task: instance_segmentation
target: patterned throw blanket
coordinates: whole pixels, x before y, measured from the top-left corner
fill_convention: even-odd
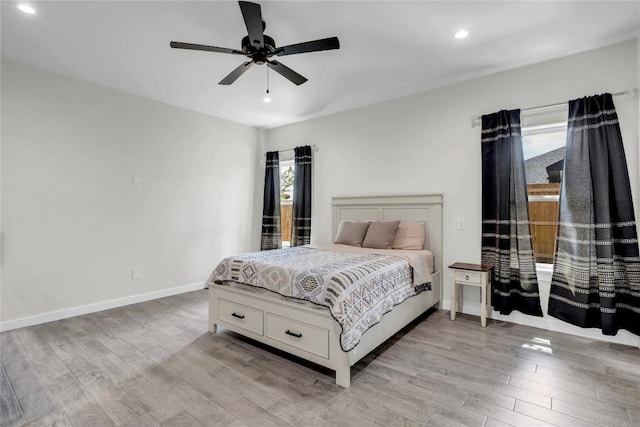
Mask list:
[[[412,285],[412,272],[407,259],[403,257],[325,250],[301,246],[290,248],[250,253],[225,259],[215,269],[209,279],[210,284],[231,281],[267,289],[287,297],[306,300],[329,308],[331,314],[342,327],[340,338],[342,351],[349,351],[356,346],[365,332],[381,320],[382,316],[395,306],[424,289],[424,284]]]

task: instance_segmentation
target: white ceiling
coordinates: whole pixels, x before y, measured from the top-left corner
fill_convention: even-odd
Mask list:
[[[266,88],[266,66],[254,66],[230,86],[219,86],[218,82],[246,58],[239,56],[206,52],[170,49],[170,40],[240,49],[240,41],[246,31],[238,3],[229,1],[51,1],[29,2],[38,13],[29,16],[18,10],[14,1],[1,1],[1,52],[3,58],[248,125],[268,128],[351,109],[428,90],[461,81],[635,38],[640,34],[640,1],[629,1],[261,1],[263,18],[267,24],[265,33],[275,38],[277,46],[334,36],[340,37],[340,50],[310,53],[280,57],[280,61],[309,79],[304,85],[296,86],[270,70],[271,105],[261,102]],[[471,36],[462,40],[453,39],[453,32],[466,28]]]

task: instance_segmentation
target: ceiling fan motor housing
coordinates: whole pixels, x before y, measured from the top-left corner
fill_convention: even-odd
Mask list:
[[[275,51],[275,40],[271,37],[265,34],[263,35],[264,41],[264,45],[262,49],[257,49],[251,42],[248,36],[243,37],[241,44],[242,46],[242,50],[245,54],[247,56],[251,57],[256,64],[261,65],[265,63],[268,58],[274,55]]]

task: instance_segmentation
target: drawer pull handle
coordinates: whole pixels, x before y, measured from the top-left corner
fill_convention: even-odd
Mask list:
[[[465,280],[469,280],[469,275],[466,275],[465,278]]]
[[[238,314],[234,312],[231,315],[234,317],[241,319],[244,319],[245,317],[244,315]]]
[[[302,336],[302,334],[300,333],[291,332],[290,330],[286,330],[285,332],[286,334],[297,338],[301,338]]]

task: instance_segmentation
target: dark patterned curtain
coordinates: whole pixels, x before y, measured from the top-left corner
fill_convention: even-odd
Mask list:
[[[570,101],[567,140],[560,200],[560,221],[548,310],[549,314],[576,326],[601,328],[604,335],[615,335],[619,329],[626,329],[640,336],[640,263],[636,225],[627,165],[616,111],[610,93]]]
[[[295,170],[293,192],[292,234],[290,242],[291,246],[305,245],[310,243],[311,227],[311,200],[312,164],[312,150],[310,146],[295,147]]]
[[[279,160],[279,153],[275,151],[273,152],[267,152],[265,173],[264,192],[261,243],[261,250],[278,249],[282,247],[282,239],[280,209],[280,183]]]
[[[542,316],[530,230],[520,122],[520,110],[503,111],[482,117],[482,210],[483,214],[482,231],[482,263],[493,267],[492,306],[502,314],[510,314],[514,309],[530,315]]]

